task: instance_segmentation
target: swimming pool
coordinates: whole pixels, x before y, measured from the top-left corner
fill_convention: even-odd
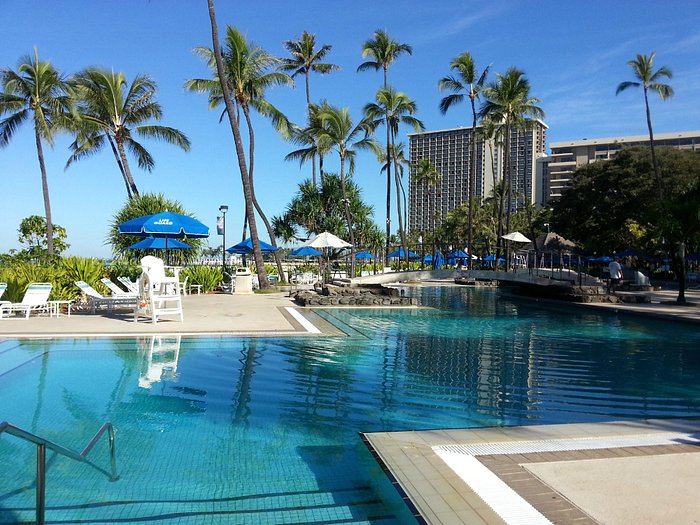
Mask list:
[[[318,310],[319,314],[349,333],[347,337],[267,339],[187,338],[84,339],[47,341],[0,341],[0,419],[80,450],[104,421],[111,420],[117,429],[119,481],[110,482],[97,470],[61,457],[51,460],[47,480],[47,520],[60,522],[251,523],[408,523],[407,511],[358,437],[357,432],[596,421],[630,418],[700,416],[700,336],[695,326],[595,314],[566,309],[546,310],[530,303],[500,297],[497,291],[454,287],[408,288],[435,309],[399,310]],[[0,522],[33,521],[35,447],[4,434],[0,441]],[[100,443],[90,456],[100,465],[108,466],[105,443]]]

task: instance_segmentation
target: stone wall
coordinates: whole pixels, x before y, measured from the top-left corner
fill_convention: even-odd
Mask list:
[[[296,302],[302,306],[412,306],[417,304],[417,298],[403,297],[398,289],[383,287],[379,285],[363,286],[345,286],[325,285],[321,288],[299,291],[292,294]]]

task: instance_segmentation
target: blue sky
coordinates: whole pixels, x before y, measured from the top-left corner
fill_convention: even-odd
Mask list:
[[[647,133],[641,91],[633,89],[615,97],[616,84],[632,77],[626,62],[639,53],[658,52],[655,65],[671,67],[676,96],[666,103],[652,97],[652,114],[655,132],[700,130],[700,18],[697,1],[537,2],[511,1],[468,2],[408,0],[404,1],[302,2],[270,1],[251,3],[217,0],[218,26],[234,25],[269,52],[284,57],[283,41],[298,37],[305,29],[316,34],[318,43],[334,45],[328,60],[341,66],[341,71],[311,78],[311,98],[349,107],[356,119],[381,84],[381,72],[355,72],[362,60],[361,45],[377,29],[386,29],[395,40],[413,45],[413,55],[401,57],[389,71],[389,82],[418,102],[418,116],[429,130],[470,124],[469,107],[461,105],[443,117],[437,109],[442,94],[436,89],[437,80],[449,72],[449,62],[462,51],[471,51],[480,68],[492,64],[492,75],[513,65],[525,71],[546,115],[548,142]],[[150,74],[158,84],[158,100],[164,108],[163,124],[182,129],[193,143],[189,154],[169,145],[144,140],[157,162],[152,174],[132,167],[140,192],[160,192],[178,201],[214,230],[219,205],[227,203],[227,246],[239,239],[244,215],[241,185],[229,127],[218,122],[219,112],[208,111],[205,97],[185,92],[182,85],[187,79],[208,76],[208,70],[191,50],[194,46],[212,46],[206,0],[136,0],[104,1],[0,0],[0,67],[15,67],[20,57],[38,48],[40,59],[49,60],[66,75],[92,65],[123,71],[130,81],[138,73]],[[72,254],[105,257],[111,253],[104,241],[111,218],[127,199],[122,180],[109,150],[64,169],[70,137],[62,136],[45,152],[54,221],[67,229]],[[0,211],[0,253],[19,246],[16,229],[24,216],[44,214],[40,178],[32,129],[27,124],[0,153],[0,178],[3,190]],[[299,183],[311,170],[283,160],[292,147],[279,138],[266,121],[256,120],[256,188],[259,200],[269,216],[282,213]],[[385,187],[376,160],[367,152],[358,159],[356,178],[380,225],[384,222]],[[295,89],[277,88],[269,93],[269,99],[294,121],[302,123],[306,112],[302,78]],[[328,159],[327,170],[338,170],[335,159]],[[221,238],[212,234],[210,244],[219,246]]]

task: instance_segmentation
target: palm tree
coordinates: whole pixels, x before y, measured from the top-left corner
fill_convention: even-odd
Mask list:
[[[429,159],[423,158],[417,163],[415,180],[417,185],[422,185],[424,188],[424,192],[427,196],[428,206],[428,210],[432,211],[431,216],[431,222],[430,229],[432,241],[432,247],[433,267],[435,267],[435,213],[431,204],[431,187],[437,187],[441,179],[441,175],[433,165]]]
[[[342,238],[347,238],[349,234],[345,217],[345,207],[340,176],[332,173],[323,173],[318,187],[309,178],[298,184],[298,190],[287,207],[284,215],[280,217],[274,217],[272,222],[276,224],[276,235],[287,240],[300,240],[324,231],[328,231]],[[373,224],[370,218],[372,214],[372,207],[363,202],[359,186],[353,180],[345,180],[345,190],[352,216],[359,220],[353,222],[353,227],[359,239],[364,239],[367,235],[364,227]]]
[[[497,79],[483,91],[486,100],[479,112],[480,117],[501,128],[504,139],[503,164],[503,182],[507,181],[507,190],[506,229],[510,232],[510,219],[513,206],[512,197],[513,178],[511,174],[510,155],[511,134],[515,130],[526,128],[529,124],[527,118],[544,118],[544,112],[537,104],[540,100],[530,96],[530,85],[523,72],[511,66],[505,74],[497,74]],[[526,180],[523,188],[527,187]],[[500,247],[501,238],[498,242]]]
[[[301,166],[310,161],[315,163],[315,158],[319,157],[319,169],[321,176],[323,173],[323,164],[325,155],[330,151],[331,145],[326,142],[320,142],[324,135],[323,130],[317,115],[331,107],[327,101],[323,101],[319,104],[310,104],[309,123],[305,128],[293,127],[289,137],[289,141],[302,147],[291,152],[285,156],[285,161],[298,160]],[[312,182],[317,185],[317,180],[313,177]]]
[[[377,71],[381,68],[383,72],[383,88],[388,89],[388,68],[399,56],[406,53],[412,55],[412,47],[407,44],[399,43],[391,38],[385,30],[376,30],[372,39],[365,41],[362,47],[362,56],[371,58],[358,66],[357,71],[373,70]],[[387,168],[386,226],[386,253],[388,256],[391,233],[391,158],[390,150],[391,140],[389,127],[387,124],[386,137],[386,144],[387,158],[390,159]],[[386,261],[388,265],[388,259]]]
[[[283,71],[292,72],[290,77],[295,78],[298,74],[303,74],[305,78],[305,86],[309,123],[311,123],[312,117],[312,106],[310,94],[309,77],[310,72],[315,72],[321,74],[328,74],[341,68],[338,65],[322,62],[332,48],[332,45],[323,45],[320,49],[316,50],[316,46],[315,35],[305,31],[298,40],[291,40],[284,42],[284,46],[293,58],[282,59],[279,69]],[[316,163],[312,161],[312,169],[313,183],[317,184]],[[311,157],[315,157],[315,152]]]
[[[68,114],[71,108],[70,88],[65,78],[48,62],[39,60],[36,48],[33,57],[26,56],[19,60],[17,72],[8,68],[0,70],[0,85],[3,89],[0,93],[0,116],[9,115],[0,121],[0,148],[7,145],[20,125],[30,118],[33,119],[35,140],[42,182],[42,189],[46,219],[47,253],[50,258],[54,254],[53,227],[48,182],[42,144],[43,140],[52,147],[55,133],[69,123]]]
[[[397,92],[392,88],[383,88],[377,91],[374,103],[367,103],[363,110],[367,119],[371,119],[373,128],[383,124],[388,128],[388,145],[387,150],[388,158],[395,167],[394,174],[397,197],[397,206],[400,237],[405,256],[408,263],[408,251],[401,207],[400,194],[401,181],[399,175],[397,152],[395,145],[395,137],[401,124],[410,125],[416,132],[424,129],[423,123],[413,116],[417,110],[416,103],[406,94],[402,92]],[[391,171],[389,161],[387,167],[387,172]]]
[[[353,124],[348,108],[338,108],[329,106],[317,115],[322,129],[318,139],[324,143],[331,144],[338,154],[340,159],[340,177],[343,201],[351,246],[351,275],[354,275],[355,267],[354,251],[355,247],[355,238],[353,230],[353,223],[347,189],[345,163],[348,162],[348,176],[354,175],[356,149],[366,149],[375,150],[379,147],[370,136],[373,129],[371,121],[366,118],[361,120],[357,125]]]
[[[650,140],[650,144],[652,160],[656,182],[659,191],[659,195],[663,197],[660,175],[656,158],[652,125],[648,97],[649,90],[656,92],[662,100],[666,100],[674,95],[674,89],[669,85],[658,82],[664,77],[672,79],[672,71],[666,67],[661,67],[654,72],[653,62],[656,52],[652,52],[648,55],[637,54],[636,59],[626,62],[632,69],[637,81],[626,81],[619,84],[616,90],[616,95],[625,90],[631,87],[643,87],[643,91],[646,111],[646,117]]]
[[[158,139],[177,146],[188,152],[190,148],[190,141],[182,132],[174,128],[146,123],[151,120],[160,120],[162,116],[162,107],[155,101],[156,83],[147,75],[138,75],[129,86],[124,74],[93,68],[78,73],[72,82],[75,88],[79,117],[76,139],[70,146],[72,153],[66,164],[66,169],[75,161],[97,153],[107,141],[110,145],[125,183],[128,197],[140,196],[132,175],[126,153],[127,149],[136,157],[139,167],[151,171],[155,165],[154,159],[144,146],[134,139],[134,134],[144,137]]]
[[[284,115],[273,105],[265,99],[265,92],[267,88],[280,85],[291,85],[293,80],[286,74],[272,69],[279,65],[279,60],[258,46],[249,44],[243,34],[235,28],[227,26],[226,47],[223,56],[229,89],[232,94],[236,110],[236,120],[240,126],[240,111],[242,111],[248,131],[249,143],[249,154],[248,177],[253,205],[265,225],[272,244],[277,246],[272,226],[257,200],[254,182],[255,136],[250,113],[251,107],[262,115],[270,118],[277,129],[285,136],[289,133],[290,124]],[[192,91],[209,94],[209,108],[218,107],[222,101],[222,91],[216,70],[216,62],[211,49],[200,47],[194,50],[203,58],[213,70],[214,79],[193,79],[186,82],[185,87]],[[279,254],[274,252],[280,277],[284,275]]]
[[[220,46],[219,37],[214,4],[214,0],[207,0],[212,33],[213,55],[216,66],[216,78],[219,82],[228,118],[233,135],[243,189],[247,217],[250,229],[253,248],[253,253],[258,277],[261,288],[269,288],[269,283],[262,256],[253,206],[252,192],[240,130],[236,115],[236,110],[227,79],[227,73]]]
[[[475,103],[484,85],[490,66],[485,67],[481,74],[477,74],[476,65],[470,53],[466,51],[457,57],[450,63],[450,69],[456,70],[458,77],[450,75],[442,78],[438,83],[438,87],[441,91],[446,90],[453,92],[441,100],[439,108],[442,114],[446,113],[450,107],[464,101],[465,96],[470,99],[473,119],[472,124],[472,133],[470,139],[470,167],[469,172],[467,244],[470,255],[472,251],[472,240],[473,206],[476,164],[476,137],[477,115]],[[470,256],[467,268],[472,269],[472,258]]]

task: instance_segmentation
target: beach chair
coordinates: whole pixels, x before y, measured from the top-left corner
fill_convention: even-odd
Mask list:
[[[107,286],[113,296],[119,297],[124,296],[136,296],[135,292],[126,291],[121,288],[108,278],[101,278],[100,281]]]
[[[0,306],[0,318],[6,318],[15,312],[23,312],[25,320],[29,318],[31,312],[40,312],[49,313],[49,307],[48,300],[52,287],[52,283],[30,283],[20,303],[3,302]]]
[[[6,290],[8,285],[4,282],[0,282],[0,299],[1,299],[4,294]],[[0,305],[5,304],[9,304],[10,302],[11,301],[6,301],[0,300],[0,301]]]
[[[128,291],[134,294],[138,294],[138,282],[136,281],[132,281],[128,278],[124,276],[121,276],[116,279],[122,284],[123,284]]]
[[[114,296],[104,296],[91,287],[87,282],[81,281],[76,281],[75,283],[85,295],[91,309],[91,313],[96,313],[97,308],[106,307],[108,311],[112,311],[116,307],[133,307],[137,301],[137,296],[128,295]]]

